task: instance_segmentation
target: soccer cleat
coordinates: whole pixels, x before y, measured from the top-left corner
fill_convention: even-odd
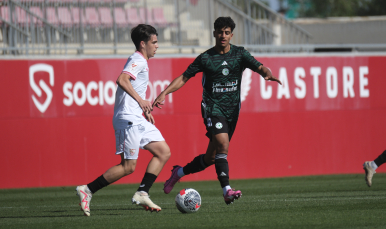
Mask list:
[[[164,185],[164,189],[163,189],[165,194],[167,194],[171,192],[174,186],[180,179],[180,177],[178,175],[178,170],[183,167],[177,165],[175,166],[173,166],[171,177],[166,181]]]
[[[372,168],[371,163],[371,161],[367,161],[363,164],[363,168],[365,171],[365,180],[368,186],[371,187],[372,183],[372,178],[375,172],[376,174],[376,171]]]
[[[161,207],[153,203],[149,197],[150,197],[147,193],[143,192],[137,191],[134,195],[132,199],[132,203],[138,205],[140,205],[145,208],[146,211],[150,210],[151,212],[155,211],[158,213],[160,210],[161,212]]]
[[[81,186],[77,186],[76,190],[77,194],[79,197],[80,201],[79,205],[81,206],[81,210],[83,211],[85,216],[90,216],[90,204],[92,196],[91,192],[88,190],[87,185],[83,185]]]
[[[224,196],[225,203],[228,205],[234,202],[235,199],[239,199],[240,198],[242,194],[240,190],[236,191],[233,190],[235,189],[228,189],[225,195]]]

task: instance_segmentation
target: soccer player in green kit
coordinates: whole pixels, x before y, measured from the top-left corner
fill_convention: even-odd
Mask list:
[[[199,72],[203,72],[202,84],[203,88],[203,99],[201,105],[202,116],[207,130],[206,136],[210,139],[206,153],[196,157],[184,167],[174,165],[171,177],[167,180],[164,186],[164,193],[169,194],[177,181],[183,176],[201,171],[214,164],[216,170],[217,176],[223,190],[224,200],[228,205],[238,198],[242,195],[241,191],[232,189],[229,183],[229,168],[227,159],[229,144],[237,123],[241,104],[240,95],[240,90],[243,71],[248,68],[258,73],[263,76],[265,80],[275,81],[281,84],[279,80],[272,75],[271,71],[260,63],[247,51],[242,47],[235,46],[230,43],[235,25],[234,21],[229,17],[220,17],[215,20],[213,34],[215,38],[216,42],[214,47],[206,51],[198,56],[182,75],[174,79],[170,85],[155,99],[153,106],[161,108],[166,95],[175,91],[182,87],[189,79]]]

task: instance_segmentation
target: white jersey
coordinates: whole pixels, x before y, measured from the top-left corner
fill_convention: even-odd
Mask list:
[[[134,99],[120,87],[118,86],[116,93],[114,111],[113,121],[113,125],[114,129],[124,129],[131,125],[138,125],[147,120],[142,116],[143,112],[138,102]],[[140,52],[137,51],[129,57],[126,63],[122,72],[123,73],[130,75],[130,81],[134,89],[142,99],[145,99],[146,93],[147,88],[149,80],[149,70],[148,66],[147,61],[144,57]]]

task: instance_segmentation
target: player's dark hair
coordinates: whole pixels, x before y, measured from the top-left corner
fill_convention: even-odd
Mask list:
[[[236,26],[234,22],[231,18],[232,17],[220,17],[216,19],[214,23],[214,30],[222,29],[225,28],[229,27],[231,30],[232,33],[235,27]]]
[[[155,35],[158,36],[158,34],[156,30],[153,26],[144,24],[139,24],[139,25],[131,29],[131,38],[137,50],[140,50],[140,45],[141,41],[144,41],[145,43],[149,41],[151,37],[151,35]]]

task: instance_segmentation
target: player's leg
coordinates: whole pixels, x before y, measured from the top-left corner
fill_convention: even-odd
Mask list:
[[[122,152],[121,157],[121,163],[112,167],[99,177],[93,181],[86,185],[81,185],[76,188],[77,195],[79,196],[81,209],[86,216],[90,216],[90,206],[92,195],[96,193],[99,190],[103,188],[125,176],[130,174],[135,171],[136,160],[125,160]]]
[[[138,134],[135,128],[131,127],[130,128],[119,130],[115,130],[116,144],[116,154],[120,154],[121,159],[121,163],[112,167],[99,177],[90,183],[86,185],[81,185],[76,188],[77,195],[79,196],[81,208],[86,216],[90,216],[90,204],[92,196],[95,193],[99,190],[114,182],[127,175],[131,174],[135,170],[136,162],[138,155],[139,146],[140,142],[140,137],[138,140]]]
[[[366,161],[363,165],[363,167],[365,171],[365,180],[368,186],[371,187],[372,183],[372,178],[376,171],[375,171],[378,167],[386,162],[386,149],[382,154],[377,157],[374,161]]]
[[[215,157],[215,167],[217,175],[217,177],[224,191],[224,196],[228,189],[231,189],[229,183],[229,167],[227,159],[228,154],[229,142],[229,137],[227,133],[218,133],[220,134],[213,135],[212,138],[213,144],[214,142],[216,152]]]
[[[132,203],[143,206],[146,210],[155,211],[159,212],[162,208],[152,202],[149,197],[149,191],[154,182],[171,155],[169,146],[167,145],[158,129],[152,124],[149,123],[145,125],[146,131],[141,141],[141,148],[145,149],[151,152],[153,156],[149,163],[145,174],[139,187],[137,191],[132,198]]]
[[[170,154],[170,149],[166,142],[164,141],[160,141],[158,142],[152,142],[146,145],[144,148],[149,151],[153,154],[153,156],[148,165],[144,176],[140,186],[137,191],[147,192],[148,194],[151,187],[164,166],[170,157],[171,153]]]
[[[199,172],[204,170],[215,163],[216,148],[216,144],[212,140],[212,136],[215,134],[222,132],[221,130],[213,128],[212,122],[217,120],[216,117],[211,117],[213,118],[208,117],[210,118],[204,118],[203,120],[207,130],[206,136],[209,138],[209,143],[205,154],[202,154],[197,156],[190,162],[185,166],[183,168],[179,168],[178,170],[178,174],[181,178],[185,175],[187,175]]]
[[[132,174],[135,170],[137,161],[137,159],[125,159],[124,157],[124,153],[121,153],[121,163],[112,167],[105,172],[102,176],[104,177],[108,184],[110,184],[124,177],[125,176]],[[89,186],[92,193],[94,193],[103,187],[97,187],[95,184],[95,188],[91,182]]]
[[[186,165],[187,166],[182,167],[178,165],[173,166],[172,173],[169,179],[165,182],[164,187],[164,192],[167,194],[171,192],[174,186],[183,176],[199,172],[214,164],[215,148],[214,144],[213,142],[209,142],[206,154],[201,154],[197,156],[190,162]]]
[[[196,173],[204,170],[215,163],[216,147],[215,143],[213,141],[209,141],[209,143],[205,154],[202,154],[197,156],[190,162],[179,171],[179,173],[181,177],[185,175]]]
[[[213,135],[212,139],[216,146],[215,165],[217,177],[223,190],[224,201],[228,205],[234,201],[234,200],[239,198],[242,194],[240,190],[235,191],[231,187],[229,183],[229,167],[227,158],[228,154],[229,142],[229,137],[228,133],[222,133],[220,134]]]
[[[172,170],[172,173],[169,179],[165,182],[164,187],[164,192],[167,194],[171,192],[174,186],[183,176],[199,172],[204,170],[208,167],[214,164],[214,160],[216,152],[216,148],[214,143],[211,139],[212,135],[212,125],[211,118],[204,118],[204,123],[206,127],[207,131],[206,135],[210,140],[205,154],[201,154],[197,156],[190,162],[186,166],[182,167],[178,165],[175,165]]]

